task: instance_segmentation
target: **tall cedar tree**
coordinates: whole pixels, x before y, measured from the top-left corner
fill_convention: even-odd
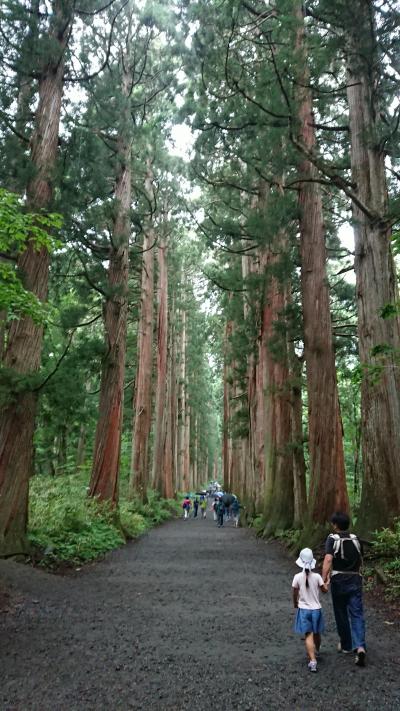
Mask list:
[[[267,346],[264,353],[266,376],[265,405],[266,416],[265,441],[265,505],[266,535],[293,526],[294,505],[293,482],[293,461],[291,444],[291,416],[288,361],[285,337],[284,346],[279,356],[271,353],[270,345],[274,338],[276,325],[286,308],[288,296],[288,283],[281,284],[272,271],[279,259],[271,250],[267,257],[267,273],[265,295],[262,319],[262,338]],[[279,254],[283,252],[284,235],[277,235],[281,244],[275,247]]]
[[[54,0],[46,34],[43,38],[43,52],[41,65],[38,71],[38,101],[30,144],[31,150],[32,176],[26,187],[27,209],[33,212],[48,210],[52,202],[62,100],[65,51],[71,34],[75,3],[58,0]],[[29,482],[33,467],[33,440],[37,399],[37,393],[28,386],[19,390],[0,416],[0,554],[10,554],[25,551],[27,546],[25,536],[26,532]],[[29,376],[40,368],[43,333],[43,326],[26,317],[12,322],[9,330],[4,365],[22,376]],[[18,267],[23,277],[25,287],[42,301],[46,301],[48,288],[49,254],[46,248],[36,249],[31,242],[26,251],[19,257]]]
[[[326,262],[325,232],[322,202],[317,169],[309,160],[303,159],[299,165],[299,216],[302,300],[304,331],[304,347],[307,379],[310,470],[310,488],[308,504],[308,516],[310,524],[325,524],[334,510],[348,511],[349,505],[346,484],[341,419],[337,383]],[[316,143],[312,98],[307,67],[307,54],[302,3],[297,8],[298,29],[296,47],[299,71],[297,96],[298,106],[299,142],[303,144],[309,152],[315,151]]]
[[[154,197],[152,160],[148,157],[145,184],[145,190],[150,206],[150,215],[144,227],[141,285],[141,299],[138,332],[137,365],[134,402],[134,416],[131,475],[130,484],[131,494],[136,492],[142,500],[146,500],[149,481],[149,441],[151,429],[152,413],[152,395],[154,304],[154,258],[156,239],[156,233],[153,223],[152,212],[154,208]]]
[[[107,296],[103,309],[106,343],[106,352],[103,360],[100,390],[99,413],[96,431],[89,495],[116,504],[118,499],[118,485],[123,411],[128,303],[127,299],[129,268],[129,252],[132,169],[131,164],[132,139],[130,127],[131,123],[130,98],[133,80],[129,52],[121,53],[119,61],[121,76],[121,96],[123,103],[122,118],[117,139],[115,198],[108,272]],[[126,43],[129,48],[131,37],[129,29]]]
[[[167,381],[168,371],[168,280],[167,247],[165,238],[161,236],[157,250],[158,268],[158,290],[157,341],[157,371],[155,417],[154,447],[153,460],[153,479],[155,487],[163,497],[172,497],[172,481],[171,460],[166,456],[167,436],[169,428],[170,413],[167,406],[167,395],[169,388]]]
[[[363,485],[358,524],[359,529],[366,532],[391,524],[400,514],[400,377],[398,359],[400,344],[400,321],[397,313],[386,319],[382,314],[385,308],[398,302],[398,291],[391,247],[391,219],[388,213],[388,194],[385,167],[385,143],[382,139],[382,109],[380,104],[382,61],[377,35],[375,4],[370,0],[358,0],[345,8],[346,27],[347,89],[350,122],[351,168],[357,201],[353,201],[353,221],[355,237],[355,261],[359,348],[363,377],[361,382]],[[378,375],[373,373],[378,365]]]

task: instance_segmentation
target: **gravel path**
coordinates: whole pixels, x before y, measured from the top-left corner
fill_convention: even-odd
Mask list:
[[[367,709],[375,711],[400,709],[400,632],[398,624],[388,624],[379,612],[368,610],[368,668],[356,668],[352,657],[335,653],[336,640],[329,597],[324,598],[329,633],[324,638],[319,673],[312,676],[307,670],[302,643],[292,632],[291,581],[296,567],[279,545],[258,540],[248,531],[227,526],[218,530],[212,520],[174,520],[109,555],[105,560],[62,578],[7,561],[0,561],[0,581],[13,588],[13,604],[8,612],[0,615],[0,711],[44,711],[185,710],[302,710],[339,708],[345,711]]]

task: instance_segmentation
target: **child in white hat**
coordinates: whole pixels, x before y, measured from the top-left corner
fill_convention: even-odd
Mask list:
[[[295,575],[292,584],[294,606],[297,610],[294,631],[305,636],[305,644],[308,657],[308,669],[312,672],[317,672],[317,665],[316,654],[319,650],[321,639],[321,634],[324,630],[324,622],[323,615],[319,598],[319,591],[322,590],[325,594],[328,589],[324,583],[322,578],[319,574],[311,572],[315,567],[316,563],[311,549],[305,548],[300,553],[299,557],[296,561],[296,565],[302,568],[302,572]]]

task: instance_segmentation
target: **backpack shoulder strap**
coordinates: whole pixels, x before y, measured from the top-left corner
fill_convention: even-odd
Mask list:
[[[356,534],[350,534],[350,539],[351,539],[359,554],[361,557],[361,547],[360,542]]]
[[[329,534],[329,538],[330,538],[334,541],[333,546],[333,556],[335,557],[338,553],[341,548],[341,539],[338,533],[331,533],[333,534]]]

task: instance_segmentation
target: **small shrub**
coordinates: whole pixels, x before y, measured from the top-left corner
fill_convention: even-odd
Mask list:
[[[251,520],[250,525],[251,527],[255,529],[257,535],[261,535],[263,531],[265,526],[265,522],[263,517],[262,514],[258,514]]]
[[[128,502],[122,490],[118,511],[113,510],[107,503],[97,501],[87,497],[87,474],[81,472],[77,474],[58,477],[35,476],[31,481],[30,493],[29,534],[30,541],[35,548],[41,550],[41,564],[54,567],[62,563],[75,565],[95,559],[125,543],[125,537],[136,538],[158,523],[175,515],[179,511],[177,502],[161,499],[156,492],[148,491],[148,503],[143,504],[137,499]]]
[[[400,549],[400,519],[396,519],[394,530],[386,528],[375,532],[372,549],[374,553],[382,557],[389,557],[398,556]]]
[[[275,537],[283,541],[288,548],[292,550],[297,548],[302,534],[302,529],[289,529],[276,532]]]
[[[400,597],[400,519],[397,519],[393,529],[383,529],[374,533],[374,538],[372,544],[371,554],[372,558],[382,569],[386,579],[385,593],[388,598],[393,599]]]

